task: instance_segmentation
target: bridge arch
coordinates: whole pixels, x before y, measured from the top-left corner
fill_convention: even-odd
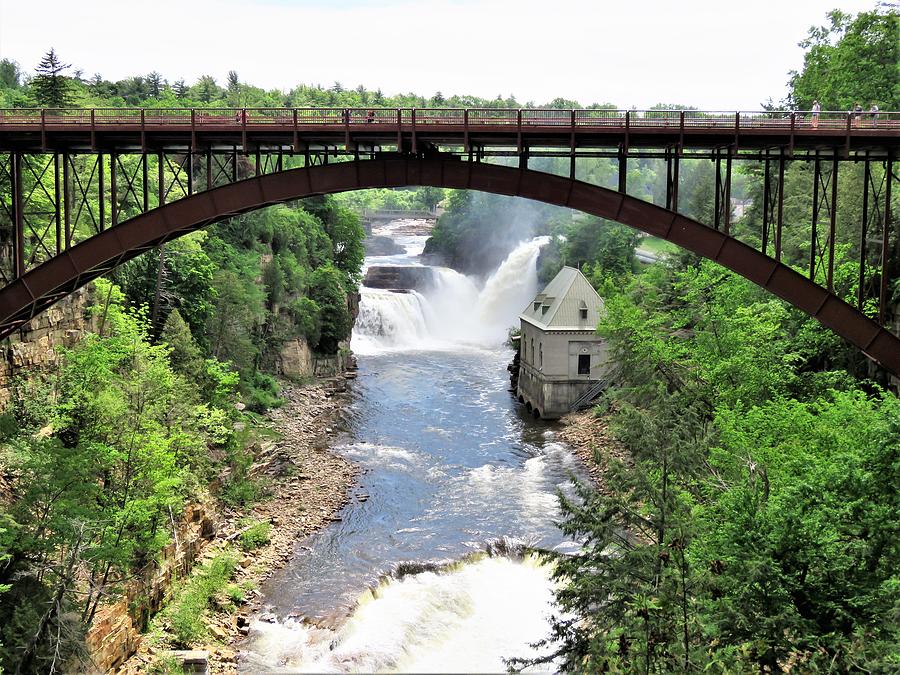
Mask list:
[[[426,186],[466,189],[521,197],[581,211],[625,224],[666,240],[720,264],[787,301],[847,340],[896,376],[900,377],[900,339],[835,295],[784,264],[723,233],[677,213],[621,193],[565,177],[535,171],[455,159],[400,157],[312,166],[263,175],[204,191],[141,214],[82,242],[33,269],[0,291],[0,337],[4,337],[65,296],[124,262],[171,239],[233,216],[282,202],[313,196],[368,188]]]

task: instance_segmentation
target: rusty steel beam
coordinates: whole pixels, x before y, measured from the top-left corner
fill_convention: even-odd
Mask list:
[[[0,337],[7,335],[68,293],[112,269],[116,265],[169,240],[234,215],[294,199],[359,189],[422,186],[470,189],[504,195],[517,196],[585,212],[634,227],[674,243],[727,268],[761,286],[812,317],[860,349],[894,375],[900,376],[900,339],[827,290],[786,265],[723,233],[686,217],[622,193],[561,176],[477,162],[399,157],[301,168],[256,177],[189,196],[130,219],[87,240],[31,270],[0,290]],[[884,218],[885,240],[890,219]],[[882,288],[886,288],[886,277],[882,275]]]

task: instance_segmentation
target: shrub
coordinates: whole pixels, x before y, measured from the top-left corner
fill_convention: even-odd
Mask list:
[[[240,540],[241,548],[245,551],[251,551],[259,548],[269,543],[271,536],[271,524],[266,521],[249,521],[253,523],[247,530],[240,535]]]
[[[236,565],[236,557],[230,552],[222,552],[192,575],[172,605],[169,614],[171,627],[179,644],[188,645],[206,635],[207,630],[203,620],[203,615],[212,598],[226,583],[231,577]]]

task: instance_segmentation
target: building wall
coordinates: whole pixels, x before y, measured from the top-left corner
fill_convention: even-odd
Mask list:
[[[523,320],[521,332],[520,368],[517,395],[520,400],[540,412],[541,417],[554,418],[568,412],[572,404],[595,382],[605,374],[608,352],[606,343],[592,331],[545,331]],[[587,353],[591,355],[591,375],[578,375],[578,354]]]

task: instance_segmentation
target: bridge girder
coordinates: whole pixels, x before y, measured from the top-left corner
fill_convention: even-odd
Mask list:
[[[396,157],[343,162],[283,170],[279,160],[270,174],[260,174],[193,194],[194,158],[190,154],[183,167],[187,165],[183,198],[162,205],[106,228],[101,225],[95,235],[73,246],[59,251],[32,269],[22,272],[0,290],[0,337],[7,336],[61,298],[130,259],[169,240],[226,218],[271,205],[317,195],[371,188],[426,186],[476,190],[504,195],[517,196],[577,210],[619,222],[667,240],[736,272],[811,316],[858,348],[894,375],[900,377],[900,339],[832,292],[778,260],[732,237],[725,227],[711,228],[685,216],[625,194],[573,179],[531,170],[449,158]],[[888,160],[887,175],[888,208],[892,166]],[[880,257],[886,261],[885,246]]]

